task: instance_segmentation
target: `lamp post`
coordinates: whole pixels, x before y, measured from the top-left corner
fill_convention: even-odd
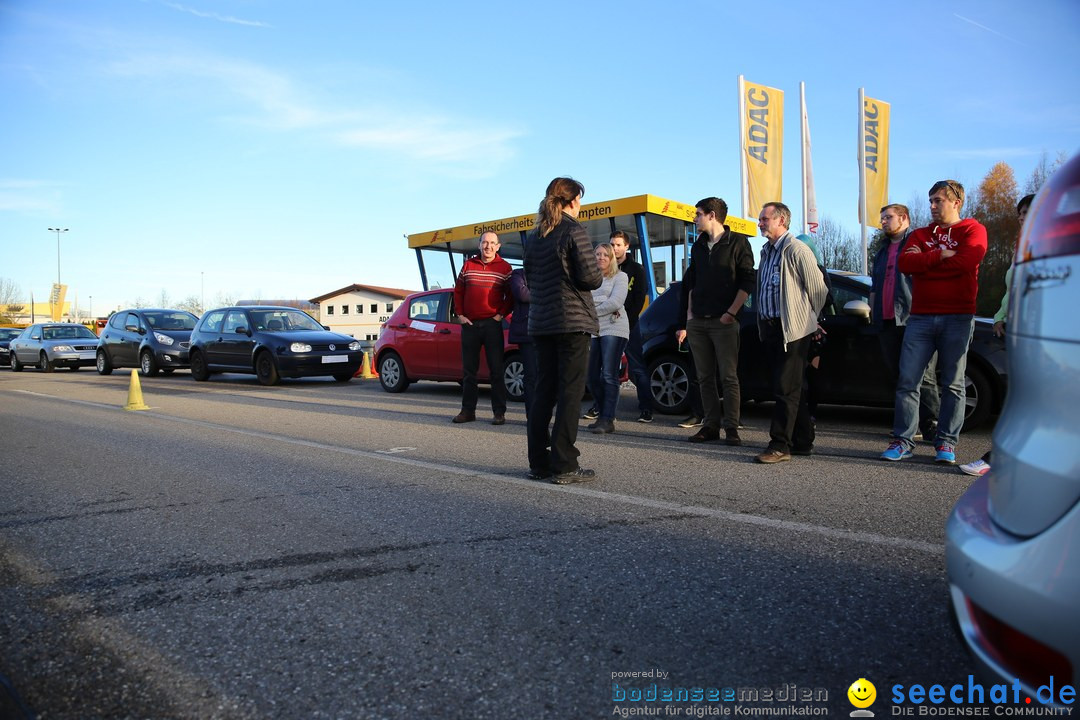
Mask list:
[[[93,297],[91,294],[89,297],[89,313],[91,321],[93,321],[94,317],[92,311],[92,301]]]
[[[60,278],[60,235],[69,231],[69,228],[49,228],[49,231],[57,233],[57,285],[61,285]]]

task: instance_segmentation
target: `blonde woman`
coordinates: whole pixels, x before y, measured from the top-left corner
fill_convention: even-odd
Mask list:
[[[629,321],[623,308],[628,290],[628,276],[620,271],[611,244],[601,244],[595,248],[596,263],[603,277],[601,287],[591,292],[599,324],[599,333],[592,338],[589,365],[589,387],[599,411],[599,418],[588,427],[596,434],[614,433],[614,421],[620,389],[619,370],[620,361],[629,337]]]
[[[538,213],[536,230],[527,240],[524,267],[531,298],[528,331],[533,340],[537,363],[536,393],[527,418],[530,479],[550,479],[557,484],[586,482],[595,478],[595,471],[579,467],[576,441],[581,400],[585,387],[590,336],[599,332],[596,312],[589,292],[601,285],[602,280],[588,235],[577,220],[584,188],[581,182],[560,176],[549,183]]]

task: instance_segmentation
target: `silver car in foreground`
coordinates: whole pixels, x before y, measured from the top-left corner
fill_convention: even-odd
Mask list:
[[[1010,389],[993,437],[991,472],[975,481],[957,503],[946,526],[946,558],[952,605],[963,638],[989,683],[1021,683],[1023,691],[1040,703],[1069,706],[1075,701],[1062,696],[1062,687],[1080,688],[1080,321],[1080,159],[1079,155],[1057,171],[1034,200],[1021,236],[1011,284],[1007,339]]]
[[[49,324],[35,324],[28,327],[10,343],[10,363],[12,371],[20,371],[26,366],[35,366],[46,372],[50,372],[59,367],[66,367],[72,370],[77,370],[81,367],[94,365],[99,338],[84,325],[69,323],[63,324],[51,323]]]

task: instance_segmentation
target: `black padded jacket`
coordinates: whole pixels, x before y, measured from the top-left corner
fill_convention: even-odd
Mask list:
[[[584,229],[575,219],[564,213],[560,222],[547,236],[541,237],[535,231],[528,237],[524,266],[531,297],[528,332],[532,336],[580,332],[595,335],[600,331],[591,292],[602,284],[602,275],[597,266],[593,248]]]

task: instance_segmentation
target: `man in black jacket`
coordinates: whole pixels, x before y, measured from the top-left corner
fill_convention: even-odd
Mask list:
[[[727,216],[727,205],[721,198],[709,197],[696,204],[695,222],[699,235],[691,249],[691,259],[681,285],[679,328],[676,335],[680,343],[688,338],[693,355],[705,415],[702,428],[688,439],[692,442],[719,440],[721,426],[725,431],[725,442],[729,445],[742,445],[739,432],[741,392],[737,373],[740,342],[739,313],[754,287],[756,279],[753,256],[748,239],[723,224]],[[724,392],[722,406],[717,393],[717,371]]]
[[[645,270],[642,265],[631,258],[629,252],[629,237],[624,231],[616,230],[610,234],[610,243],[620,270],[628,276],[628,290],[624,306],[630,329],[629,338],[624,352],[627,358],[629,375],[637,390],[639,415],[638,422],[649,423],[653,421],[653,400],[649,383],[648,374],[644,361],[641,335],[638,326],[638,320],[644,306],[647,291]]]

